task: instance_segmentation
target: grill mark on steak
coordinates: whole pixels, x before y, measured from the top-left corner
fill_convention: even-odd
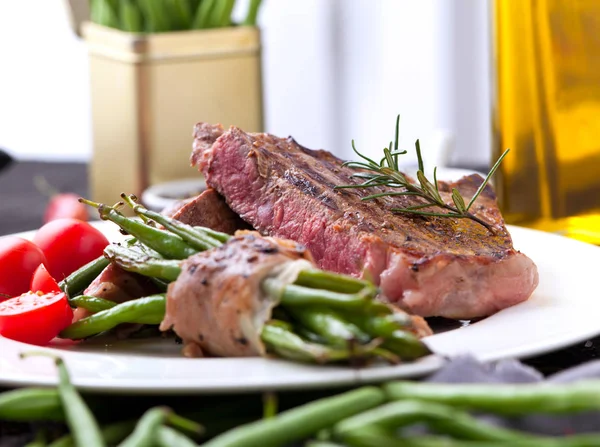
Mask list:
[[[486,186],[473,208],[473,213],[494,226],[494,235],[479,224],[468,219],[417,216],[405,213],[391,213],[390,208],[402,208],[422,203],[422,199],[414,196],[382,197],[373,202],[360,200],[365,196],[384,191],[384,187],[333,190],[334,185],[358,184],[359,180],[351,177],[356,171],[342,165],[342,160],[325,151],[302,147],[291,138],[282,139],[268,134],[248,134],[233,126],[225,133],[218,125],[212,135],[222,132],[209,149],[205,135],[211,132],[202,124],[202,140],[194,144],[193,159],[206,176],[207,183],[223,195],[231,208],[261,233],[296,240],[309,248],[321,268],[358,276],[368,276],[379,283],[387,297],[409,311],[425,316],[435,315],[456,318],[471,318],[488,315],[528,298],[537,285],[537,269],[531,260],[515,250],[497,205],[493,188]],[[479,175],[472,175],[455,182],[439,182],[442,198],[452,205],[451,190],[455,187],[469,201],[483,180]]]

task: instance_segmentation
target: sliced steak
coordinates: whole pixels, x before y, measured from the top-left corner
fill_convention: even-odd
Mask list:
[[[251,227],[231,210],[223,198],[214,189],[210,188],[196,197],[182,202],[179,207],[175,208],[163,213],[188,225],[206,227],[221,232],[232,234],[239,229],[248,229]]]
[[[271,311],[277,303],[263,293],[261,286],[263,278],[276,276],[285,284],[294,283],[300,270],[313,267],[308,251],[301,245],[288,241],[279,241],[263,237],[255,232],[243,232],[220,247],[194,255],[183,262],[182,271],[177,280],[168,286],[166,315],[159,328],[164,331],[172,329],[184,342],[184,355],[194,357],[206,355],[237,357],[266,355],[260,336],[264,323],[271,318]]]
[[[356,276],[370,278],[378,284],[387,298],[409,312],[423,316],[439,316],[462,319],[487,316],[527,299],[538,284],[537,267],[528,257],[514,249],[491,187],[486,187],[471,210],[494,227],[494,233],[472,220],[440,217],[426,217],[391,212],[392,208],[406,207],[422,203],[421,199],[410,196],[383,197],[372,201],[361,201],[364,196],[384,191],[376,188],[362,189],[334,189],[336,185],[354,184],[359,182],[350,176],[357,171],[342,166],[342,161],[326,151],[305,149],[291,138],[280,138],[267,134],[249,134],[234,126],[224,133],[222,126],[212,126],[202,123],[196,126],[194,148],[190,160],[204,173],[207,183],[223,196],[232,210],[263,234],[291,239],[306,245],[321,268]],[[438,182],[444,200],[451,204],[450,190],[455,187],[469,200],[483,180],[479,175],[471,175],[454,183]]]

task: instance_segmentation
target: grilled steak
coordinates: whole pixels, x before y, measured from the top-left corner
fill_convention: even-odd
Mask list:
[[[163,211],[163,213],[169,216],[189,225],[206,227],[211,229],[229,234],[233,234],[237,229],[248,229],[249,225],[244,222],[241,218],[230,209],[222,197],[213,189],[209,188],[198,196],[194,198],[183,201],[176,208]]]
[[[351,175],[357,171],[342,166],[342,161],[326,151],[305,149],[291,138],[280,138],[267,134],[249,134],[234,126],[225,132],[222,127],[201,123],[196,126],[192,163],[202,170],[208,184],[224,196],[230,208],[263,234],[291,239],[307,245],[320,268],[361,277],[367,277],[379,284],[386,298],[409,312],[423,316],[439,316],[464,319],[486,316],[527,299],[538,284],[537,267],[527,256],[515,250],[496,202],[495,194],[488,185],[471,209],[476,215],[493,225],[494,233],[472,220],[393,213],[390,209],[420,204],[422,199],[411,196],[384,197],[371,201],[360,201],[364,196],[383,191],[377,188],[361,189],[333,189],[338,185],[358,183]],[[451,204],[450,192],[455,186],[466,199],[472,197],[483,178],[473,174],[454,183],[438,182],[443,198]]]
[[[220,247],[194,255],[183,262],[182,271],[177,280],[169,285],[165,318],[159,328],[164,331],[171,329],[184,341],[184,355],[195,357],[203,355],[212,355],[234,357],[265,355],[265,348],[260,338],[262,327],[271,316],[271,311],[278,303],[264,295],[261,286],[262,279],[276,276],[285,284],[294,283],[300,270],[313,267],[310,255],[304,247],[290,241],[280,241],[262,237],[257,232],[242,232]]]

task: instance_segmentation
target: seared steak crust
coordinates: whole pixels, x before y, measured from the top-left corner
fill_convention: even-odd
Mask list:
[[[184,201],[177,207],[162,213],[189,225],[206,227],[221,232],[232,234],[239,229],[248,229],[249,225],[230,209],[224,199],[213,189],[209,188],[196,197]]]
[[[493,225],[493,234],[477,223],[467,219],[418,216],[391,212],[391,208],[405,207],[422,203],[420,199],[413,196],[384,197],[371,201],[361,201],[364,196],[383,191],[376,188],[362,189],[333,189],[338,185],[359,183],[350,176],[357,171],[342,166],[342,161],[326,151],[306,149],[291,138],[282,139],[268,134],[249,134],[235,127],[226,132],[219,126],[211,126],[203,123],[196,127],[196,139],[191,159],[204,173],[207,183],[224,196],[230,208],[263,234],[292,239],[306,245],[321,268],[358,276],[369,277],[379,284],[386,297],[408,311],[423,316],[442,316],[452,318],[469,318],[485,316],[529,298],[538,283],[537,268],[531,260],[514,249],[491,188],[487,186],[472,209],[476,215]],[[482,182],[481,176],[473,175],[454,183],[438,182],[444,200],[451,204],[450,192],[454,186],[468,200]]]

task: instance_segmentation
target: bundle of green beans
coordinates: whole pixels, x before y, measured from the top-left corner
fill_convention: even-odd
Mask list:
[[[378,288],[366,281],[312,268],[301,271],[295,283],[290,285],[282,285],[275,279],[265,279],[262,284],[263,291],[278,303],[273,318],[264,325],[261,336],[269,352],[281,357],[301,361],[321,363],[334,362],[359,362],[379,358],[394,363],[419,358],[431,352],[414,334],[410,317],[377,300]],[[140,219],[127,217],[118,210],[125,203],[109,206],[81,199],[85,203],[98,209],[101,218],[112,221],[133,238],[129,243],[109,245],[105,250],[105,257],[123,269],[152,278],[164,285],[176,280],[180,273],[182,260],[196,253],[218,247],[232,236],[201,227],[193,227],[147,209],[138,203],[134,196],[121,195]],[[99,259],[68,278],[63,286],[69,285],[72,304],[96,312],[64,329],[59,336],[71,339],[82,339],[104,332],[122,323],[159,324],[165,315],[166,298],[164,293],[116,304],[96,298],[75,295],[82,289],[83,281],[73,288],[73,281],[83,277],[89,279],[92,275],[85,274],[86,268],[97,272]],[[160,224],[164,229],[157,228],[154,224]]]
[[[229,27],[234,25],[231,16],[236,3],[236,0],[91,0],[91,20],[95,23],[129,32],[140,33],[155,33],[173,31],[205,29],[210,28]],[[261,0],[250,0],[246,16],[242,24],[248,26],[255,26]]]
[[[183,417],[164,407],[150,407],[139,420],[116,421],[104,426],[98,423],[92,410],[70,382],[67,369],[59,358],[55,358],[59,373],[58,388],[25,388],[0,393],[0,421],[66,421],[70,433],[58,439],[45,439],[42,432],[31,445],[59,447],[74,446],[92,447],[109,445],[130,446],[193,446],[197,445],[188,435],[196,437],[212,431],[214,435],[204,436],[203,447],[281,447],[301,444],[307,447],[527,447],[597,447],[600,443],[600,433],[573,434],[562,437],[549,437],[495,426],[471,416],[469,411],[504,416],[522,416],[530,414],[571,414],[579,412],[600,410],[600,381],[585,381],[567,384],[445,384],[404,381],[389,382],[380,387],[366,386],[299,405],[280,413],[269,408],[261,420],[255,415],[241,420],[254,420],[224,430],[212,430],[224,420],[215,407],[197,416]],[[427,433],[411,431],[416,426],[429,428]],[[243,412],[245,406],[238,402],[236,409]]]

